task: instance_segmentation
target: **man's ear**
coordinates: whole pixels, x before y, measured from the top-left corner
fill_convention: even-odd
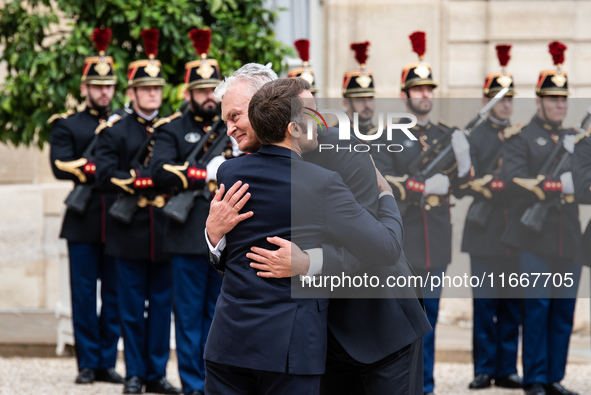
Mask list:
[[[81,97],[87,97],[88,93],[88,88],[86,84],[81,84],[80,87]]]
[[[299,138],[300,136],[300,128],[297,122],[290,122],[288,125],[288,131],[290,135],[294,138]]]

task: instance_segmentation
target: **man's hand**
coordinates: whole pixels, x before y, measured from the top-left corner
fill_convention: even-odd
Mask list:
[[[279,250],[269,250],[257,247],[252,247],[251,252],[246,254],[247,258],[253,261],[250,265],[253,268],[259,270],[258,276],[266,278],[282,278],[291,277],[297,275],[305,275],[308,271],[310,263],[308,254],[304,252],[295,244],[285,239],[278,237],[268,237],[267,241],[272,244],[279,246]]]
[[[221,184],[210,205],[209,215],[206,222],[206,228],[209,240],[212,245],[216,246],[225,234],[229,232],[239,223],[253,216],[255,214],[251,211],[241,214],[240,211],[252,195],[246,192],[249,186],[248,184],[242,185],[242,181],[237,181],[224,196],[225,186]]]

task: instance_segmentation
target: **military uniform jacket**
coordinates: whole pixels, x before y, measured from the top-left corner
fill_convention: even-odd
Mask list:
[[[573,156],[572,171],[575,188],[575,195],[578,202],[584,204],[591,204],[591,137],[587,137],[577,144]],[[591,222],[587,226],[582,238],[580,245],[577,251],[576,262],[580,264],[591,266]]]
[[[414,203],[403,214],[403,219],[405,235],[404,250],[409,261],[415,269],[430,269],[444,267],[451,262],[451,225],[449,195],[439,196],[440,205],[432,207],[420,207],[418,203],[423,193],[419,187],[426,181],[415,179],[409,175],[409,166],[421,153],[423,148],[444,135],[444,131],[430,122],[423,126],[417,125],[410,130],[418,140],[411,140],[401,131],[395,131],[390,142],[383,138],[377,142],[387,145],[399,144],[405,148],[401,152],[391,153],[381,147],[379,152],[372,150],[372,156],[378,169],[390,183],[397,201],[402,202],[406,201]],[[454,166],[446,172],[450,178],[450,188],[465,183],[464,179],[460,180],[456,177],[457,173]]]
[[[504,133],[505,126],[495,122],[489,118],[472,132],[469,142],[472,165],[470,182],[460,186],[457,193],[469,195],[474,197],[473,203],[485,201],[493,207],[488,223],[483,226],[467,220],[464,227],[462,246],[462,251],[479,256],[507,256],[511,254],[511,250],[499,241],[508,224],[508,201],[505,191],[505,184],[499,171],[500,153],[504,140]]]
[[[162,261],[168,259],[163,247],[165,235],[164,231],[166,219],[161,207],[154,206],[157,196],[162,196],[163,191],[154,188],[150,169],[144,167],[132,169],[131,163],[135,155],[153,129],[152,124],[157,120],[147,121],[134,112],[101,133],[96,150],[96,174],[97,184],[100,190],[114,192],[120,195],[127,195],[132,194],[140,198],[144,197],[148,202],[144,207],[138,207],[132,221],[129,225],[115,219],[108,215],[106,246],[106,252],[120,259]]]
[[[535,180],[559,138],[567,134],[575,134],[574,130],[570,129],[554,128],[549,124],[544,122],[536,115],[528,125],[523,128],[520,132],[506,141],[503,148],[503,176],[512,200],[509,217],[509,225],[502,237],[502,242],[521,250],[552,257],[560,257],[572,259],[577,245],[580,239],[580,227],[578,205],[574,203],[561,202],[561,185],[559,179],[552,179],[547,175],[542,175],[540,183],[535,184]],[[525,227],[520,223],[520,219],[527,207],[532,206],[535,202],[553,200],[559,203],[549,209],[542,231],[538,233]],[[525,186],[524,180],[530,180],[533,185]]]
[[[190,172],[195,163],[186,163],[185,159],[204,135],[211,130],[211,122],[206,122],[189,112],[157,128],[153,156],[151,160],[154,182],[159,186],[180,191],[193,188],[195,181],[191,176]],[[165,248],[167,252],[174,254],[188,254],[207,255],[208,251],[207,245],[203,236],[210,203],[209,196],[198,196],[195,200],[186,222],[181,224],[174,220],[167,218]],[[217,131],[222,134],[226,134],[226,127],[222,125]],[[195,158],[199,160],[204,151]],[[213,122],[217,121],[217,116]]]
[[[69,116],[66,113],[53,122],[53,127],[50,137],[50,154],[52,170],[56,178],[63,180],[73,180],[75,185],[83,183],[94,183],[94,167],[93,159],[83,160],[82,154],[93,139],[96,130],[103,117],[96,110],[87,108],[83,111]],[[86,243],[100,243],[105,241],[105,218],[107,198],[109,198],[94,188],[85,213],[80,214],[67,209],[59,236],[73,242]]]

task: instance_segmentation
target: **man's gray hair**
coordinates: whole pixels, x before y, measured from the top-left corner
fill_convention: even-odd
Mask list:
[[[249,63],[244,65],[233,73],[231,76],[225,78],[216,88],[214,94],[220,101],[222,100],[224,95],[230,90],[232,86],[238,82],[243,81],[247,81],[252,89],[251,95],[253,95],[265,84],[278,78],[277,74],[269,67],[255,63]]]

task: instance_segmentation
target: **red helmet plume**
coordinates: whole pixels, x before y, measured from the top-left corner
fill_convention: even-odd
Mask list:
[[[367,53],[370,43],[371,42],[367,41],[366,42],[356,43],[352,43],[350,47],[355,53],[355,58],[360,65],[364,65],[366,62],[368,58],[368,54]]]
[[[146,29],[141,31],[141,33],[144,45],[144,52],[148,55],[149,59],[155,59],[158,53],[159,31],[158,29]]]
[[[549,51],[552,56],[554,64],[557,66],[562,65],[564,62],[565,56],[564,58],[564,53],[567,48],[568,47],[564,44],[558,41],[555,41],[549,44]]]
[[[95,28],[91,34],[91,39],[95,47],[100,54],[104,54],[111,38],[112,34],[111,29],[107,28]]]
[[[303,62],[308,62],[309,60],[309,50],[310,44],[309,40],[305,39],[299,39],[294,42],[294,45],[299,55]]]
[[[193,43],[193,47],[194,47],[197,55],[202,57],[204,54],[206,58],[210,46],[211,40],[211,29],[192,29],[189,33],[189,37]]]
[[[426,50],[426,33],[422,31],[417,31],[412,33],[409,37],[410,38],[413,51],[420,57],[418,58],[422,60],[422,59]]]
[[[498,45],[494,48],[496,48],[497,56],[500,64],[503,68],[506,67],[511,57],[510,55],[510,51],[512,47],[511,45]]]

